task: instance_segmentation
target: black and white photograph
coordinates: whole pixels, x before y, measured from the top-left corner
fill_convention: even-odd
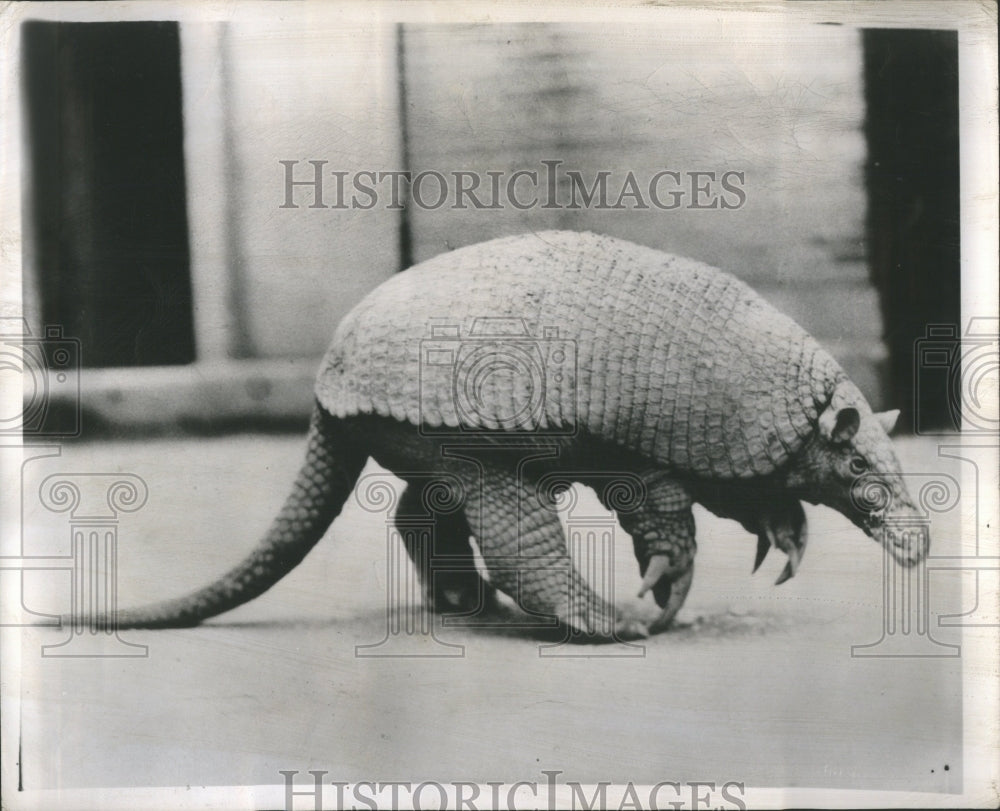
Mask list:
[[[3,809],[500,809],[995,808],[1000,802],[1000,346],[996,4],[975,2],[353,2],[12,2],[0,8],[0,626]]]

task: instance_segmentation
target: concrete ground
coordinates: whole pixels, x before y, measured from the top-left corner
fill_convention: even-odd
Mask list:
[[[39,645],[59,643],[67,632],[35,628],[24,634],[22,768],[26,788],[280,783],[280,769],[325,769],[332,780],[543,780],[541,769],[560,769],[564,780],[652,783],[662,780],[742,781],[750,785],[955,791],[962,778],[962,658],[852,658],[852,646],[879,641],[883,634],[883,558],[880,548],[828,508],[808,507],[810,543],[798,576],[779,587],[772,585],[785,560],[776,551],[751,578],[755,541],[737,525],[698,511],[699,553],[696,577],[679,627],[633,648],[613,646],[540,650],[540,642],[521,629],[438,628],[439,646],[422,637],[393,651],[463,653],[458,657],[357,657],[356,648],[386,638],[386,515],[350,503],[327,537],[294,572],[261,598],[196,629],[122,632],[122,638],[148,646],[149,658],[42,658]],[[249,436],[79,444],[25,466],[26,542],[30,554],[67,554],[67,517],[28,508],[40,481],[52,473],[132,472],[149,487],[148,503],[119,522],[119,605],[126,606],[181,594],[208,581],[241,558],[267,525],[300,461],[302,437]],[[931,573],[930,630],[940,643],[958,643],[957,629],[937,627],[936,614],[962,612],[959,575]],[[633,597],[639,580],[627,537],[619,529],[615,565],[616,600],[622,610],[650,615],[656,607]],[[37,612],[68,608],[68,575],[40,571],[25,576],[25,602]],[[898,445],[908,472],[958,475],[959,462],[939,458],[933,440],[902,439]],[[954,551],[959,536],[957,509],[934,518],[934,551]],[[50,549],[31,548],[42,537],[55,539]],[[951,652],[927,640],[934,653]]]

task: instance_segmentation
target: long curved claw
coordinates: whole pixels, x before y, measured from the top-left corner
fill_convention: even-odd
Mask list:
[[[775,582],[775,585],[780,585],[789,579],[794,576],[801,561],[802,554],[800,548],[792,547],[788,552],[788,560],[782,572]]]
[[[652,589],[655,602],[662,608],[666,607],[673,591],[672,580],[668,577],[663,577]]]
[[[667,584],[667,597],[661,605],[662,609],[661,614],[650,624],[648,629],[651,634],[662,632],[668,628],[685,601],[693,580],[693,562],[690,567],[671,583],[665,580]]]
[[[798,504],[800,517],[796,536],[796,546],[798,553],[798,561],[800,564],[806,548],[808,537],[808,530],[805,515],[801,508],[801,504]]]
[[[672,565],[668,556],[664,554],[655,554],[650,557],[638,595],[640,598],[651,590],[657,603],[662,610],[660,614],[648,627],[649,633],[658,633],[668,628],[685,601],[693,580],[693,561],[689,562],[684,570]]]
[[[758,541],[756,555],[752,573],[756,572],[765,559],[771,547],[772,543],[766,532],[761,532],[758,536]]]
[[[783,583],[795,575],[804,555],[808,537],[806,518],[800,502],[795,502],[791,516],[791,522],[792,532],[790,538],[784,538],[781,545],[788,556],[788,561],[780,576],[776,581],[776,585]]]
[[[654,597],[658,597],[656,586],[665,578],[669,587],[669,575],[673,572],[673,568],[668,557],[662,554],[653,554],[650,559],[637,596],[642,598],[650,589],[654,589]],[[658,604],[662,607],[664,603],[657,599]],[[669,594],[669,590],[664,598],[664,602]]]

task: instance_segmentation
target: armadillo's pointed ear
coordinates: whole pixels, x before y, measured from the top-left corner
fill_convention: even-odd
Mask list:
[[[860,415],[857,409],[849,406],[835,410],[831,405],[820,414],[818,424],[821,435],[829,441],[836,444],[846,442],[853,438],[860,426]]]
[[[876,413],[875,416],[884,430],[887,434],[891,433],[901,412],[897,409],[893,410]]]

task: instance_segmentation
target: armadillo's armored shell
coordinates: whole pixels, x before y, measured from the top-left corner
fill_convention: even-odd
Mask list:
[[[678,470],[711,477],[746,477],[771,473],[801,447],[844,372],[807,333],[734,277],[706,265],[616,239],[576,232],[543,232],[485,242],[441,255],[396,276],[368,295],[341,323],[322,366],[316,388],[318,399],[335,416],[376,413],[421,425],[430,431],[499,429],[555,432],[585,431],[641,451]]]

